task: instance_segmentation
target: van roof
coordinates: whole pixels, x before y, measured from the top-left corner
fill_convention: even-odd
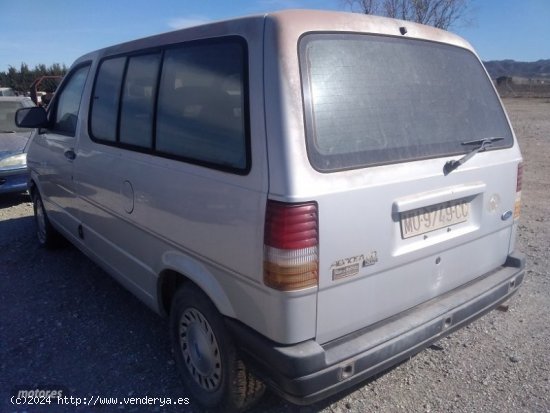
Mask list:
[[[296,34],[302,34],[308,32],[356,32],[407,37],[451,44],[474,51],[471,45],[460,37],[449,32],[426,25],[391,18],[347,12],[297,9],[271,12],[260,15],[254,15],[212,22],[155,35],[115,45],[86,54],[77,59],[73,65],[92,59],[98,56],[111,55],[180,42],[240,33],[248,26],[262,25],[271,23],[281,32]],[[401,33],[401,27],[406,27],[406,34]]]

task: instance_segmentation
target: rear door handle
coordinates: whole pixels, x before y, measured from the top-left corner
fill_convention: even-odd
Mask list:
[[[66,158],[70,160],[74,160],[76,157],[76,153],[71,149],[70,149],[66,151],[65,150],[64,154]]]

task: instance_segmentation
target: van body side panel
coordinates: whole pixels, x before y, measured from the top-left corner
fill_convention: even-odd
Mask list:
[[[46,132],[41,134],[36,134],[33,139],[33,144],[30,148],[29,167],[33,179],[39,189],[45,207],[53,224],[63,232],[72,231],[77,225],[77,211],[74,207],[75,197],[76,199],[74,184],[71,179],[73,164],[64,156],[64,152],[75,146],[75,137],[67,136]],[[40,157],[40,162],[32,162],[36,157]]]
[[[167,268],[203,281],[196,283],[206,288],[211,284],[217,284],[216,276],[234,278],[236,271],[231,265],[241,270],[245,266],[252,267],[249,260],[238,256],[237,245],[249,244],[248,252],[258,248],[249,229],[254,223],[253,219],[255,211],[262,207],[258,202],[251,203],[255,196],[253,192],[244,190],[227,191],[229,185],[213,182],[181,171],[182,164],[175,161],[165,161],[172,167],[162,167],[157,164],[164,161],[146,155],[129,153],[115,148],[99,148],[93,143],[97,150],[90,152],[81,151],[92,160],[88,165],[94,165],[93,169],[88,167],[79,171],[80,189],[86,204],[83,209],[82,221],[85,226],[85,240],[87,247],[121,273],[139,290],[156,300],[157,275]],[[228,297],[219,297],[213,290],[208,292],[226,315],[235,316],[230,307],[224,304]],[[132,182],[134,210],[130,214],[125,210],[129,201],[125,182]],[[110,151],[118,151],[120,156],[114,156]],[[212,271],[219,266],[222,271]],[[142,172],[147,171],[148,180]],[[105,179],[97,179],[103,174]],[[181,257],[174,260],[174,255]]]
[[[224,315],[237,319],[273,340],[284,343],[295,343],[314,336],[316,320],[316,294],[282,294],[263,286],[263,227],[268,186],[267,154],[265,142],[263,48],[264,18],[255,18],[240,23],[212,25],[206,33],[201,29],[192,29],[133,42],[104,50],[100,54],[104,60],[111,54],[134,53],[142,48],[161,48],[168,45],[170,52],[189,41],[239,36],[246,40],[247,51],[249,100],[249,122],[251,159],[250,170],[245,175],[215,170],[208,167],[93,141],[89,136],[81,136],[78,157],[85,161],[77,163],[75,174],[82,203],[85,247],[113,273],[124,278],[122,282],[145,301],[156,300],[157,276],[167,269],[181,273],[201,287]],[[157,116],[157,131],[163,126]]]

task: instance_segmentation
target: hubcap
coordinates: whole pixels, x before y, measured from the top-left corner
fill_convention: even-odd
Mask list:
[[[180,346],[185,364],[195,382],[207,391],[215,391],[219,386],[221,382],[221,358],[218,343],[210,325],[201,312],[194,308],[187,308],[180,317],[179,330]]]

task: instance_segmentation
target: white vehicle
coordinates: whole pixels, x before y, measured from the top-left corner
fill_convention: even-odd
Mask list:
[[[40,244],[50,245],[60,232],[159,314],[169,316],[175,357],[186,387],[202,404],[243,410],[261,395],[265,384],[294,403],[312,403],[388,368],[496,307],[516,292],[524,277],[524,259],[514,245],[520,209],[522,157],[505,111],[480,60],[467,42],[448,32],[408,22],[356,14],[309,11],[287,11],[199,26],[126,43],[84,55],[73,64],[48,109],[32,108],[18,111],[18,123],[39,128],[27,153]]]
[[[16,95],[12,88],[6,87],[0,87],[0,96],[11,97],[16,96]]]

